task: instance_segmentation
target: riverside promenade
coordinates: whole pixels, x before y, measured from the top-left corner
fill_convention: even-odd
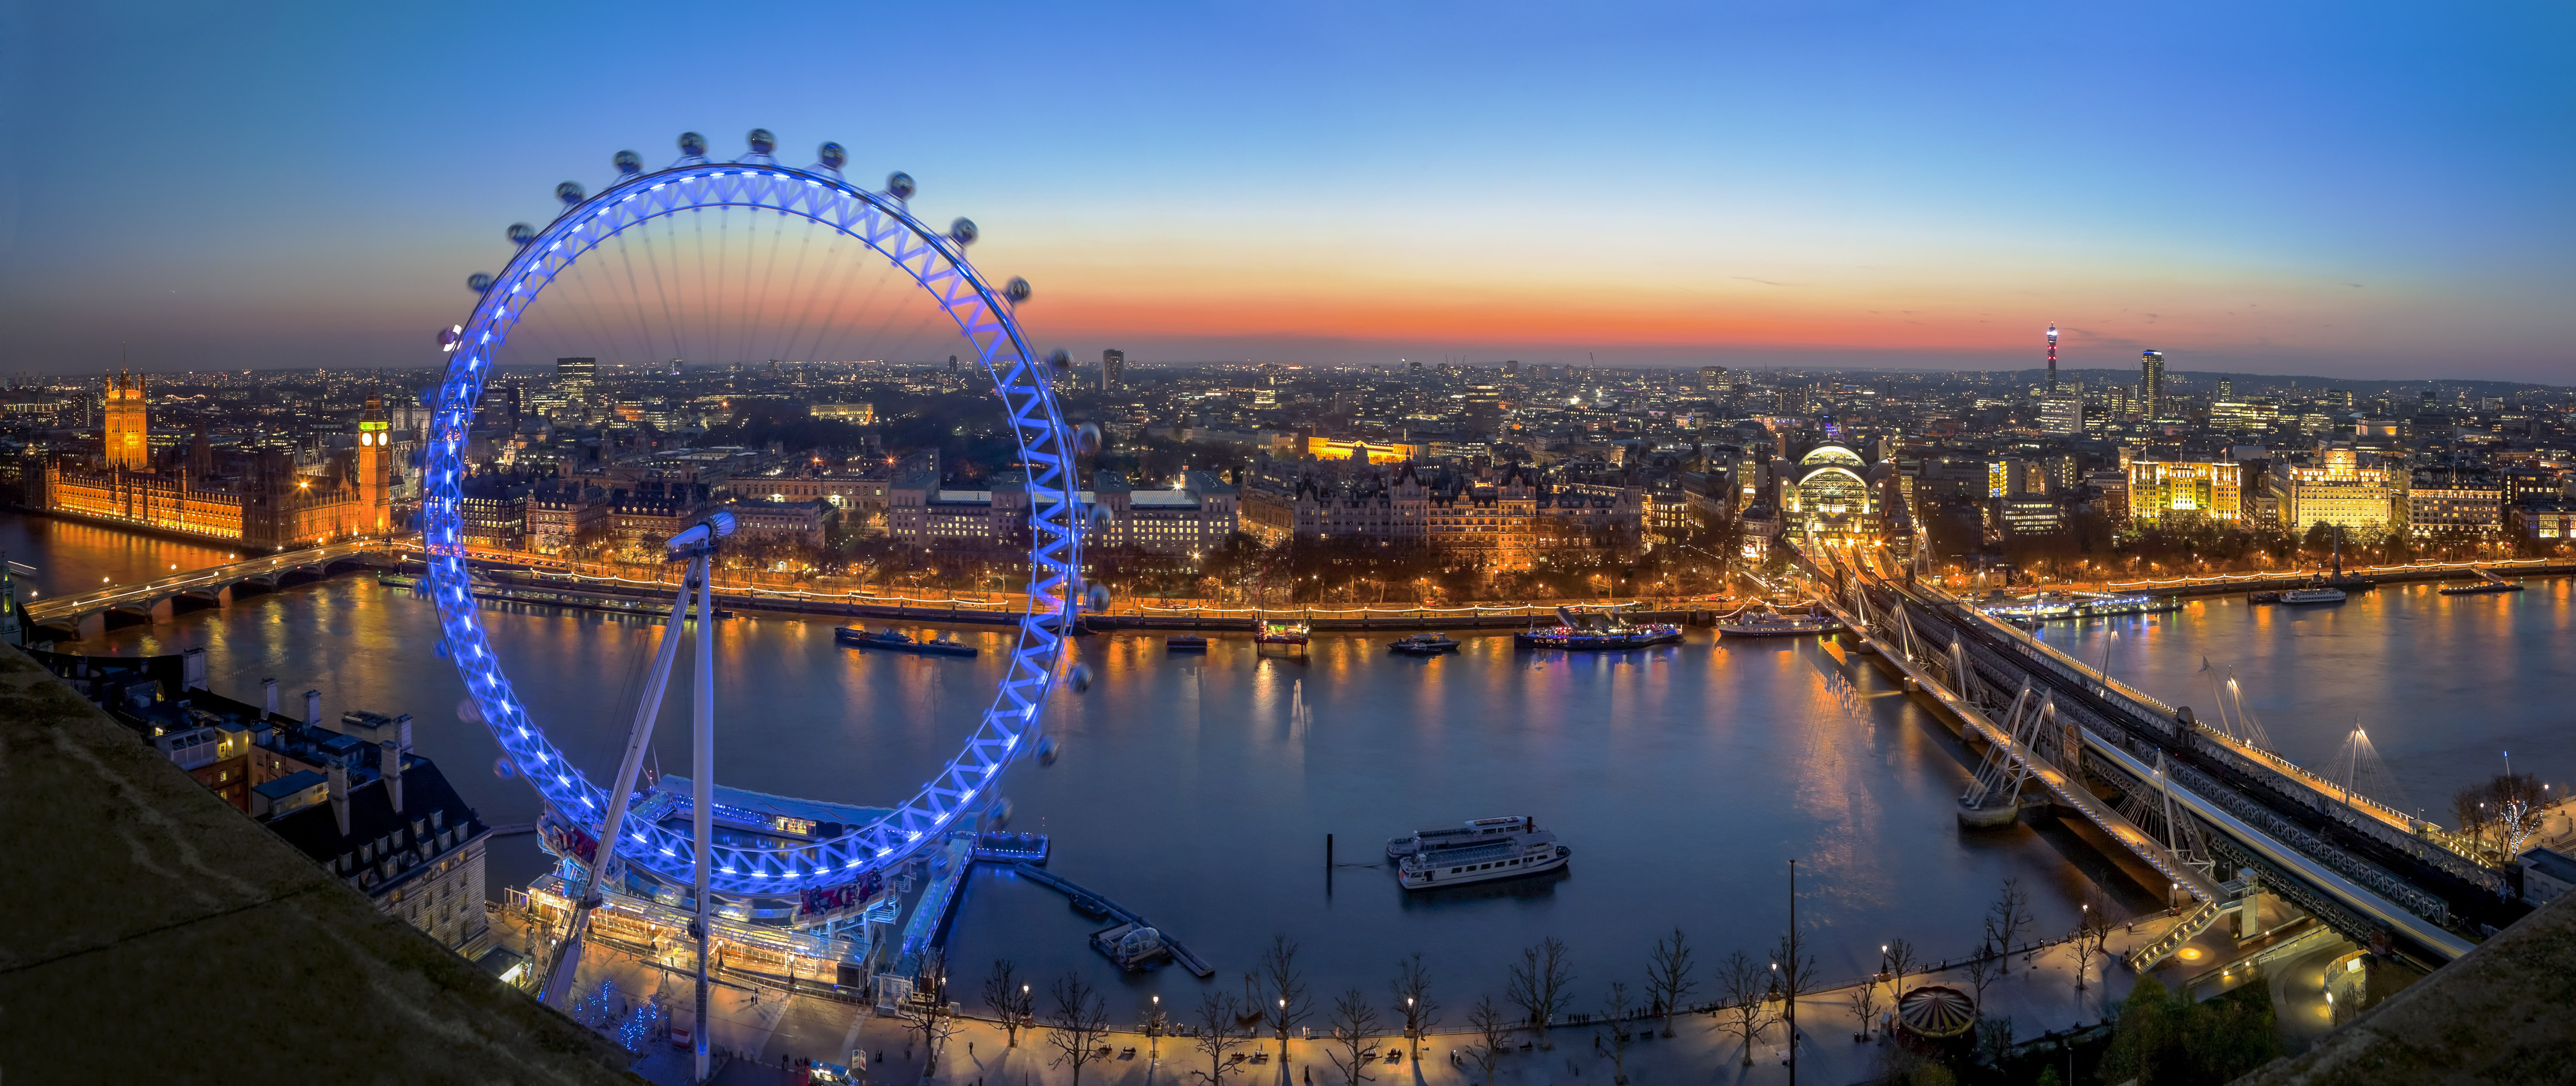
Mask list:
[[[843,1063],[859,1048],[872,1055],[864,1081],[881,1086],[1074,1086],[1074,1075],[1047,1041],[1045,993],[1038,995],[1039,1026],[1021,1029],[1016,1049],[999,1023],[982,1018],[975,991],[986,961],[960,961],[950,995],[966,1012],[936,1071],[925,1079],[918,1032],[844,999],[727,982],[716,984],[710,1016],[710,1048],[723,1057],[715,1082],[729,1085],[803,1083],[803,1060]],[[1985,993],[1987,1015],[2011,1017],[2017,1044],[2101,1023],[2135,981],[2119,960],[2125,950],[2161,935],[2173,921],[2161,913],[2115,928],[2081,991],[2076,989],[2073,955],[2053,940],[2011,955],[2011,973],[1989,981]],[[1788,1083],[1784,1029],[1775,1022],[1762,1031],[1747,1067],[1741,1042],[1709,1013],[1675,1016],[1670,1039],[1650,1020],[1631,1024],[1642,1035],[1625,1053],[1629,1086]],[[1158,1043],[1133,1022],[1144,1013],[1115,988],[1105,991],[1113,1030],[1102,1042],[1113,1053],[1082,1068],[1084,1086],[1205,1085],[1206,1058],[1188,1036],[1162,1036]],[[1870,1041],[1856,1041],[1849,982],[1799,1000],[1800,1081],[1836,1085],[1865,1082],[1879,1074],[1886,1049],[1874,1024]],[[1494,1071],[1493,1086],[1613,1086],[1613,1060],[1595,1041],[1608,1027],[1596,1024],[1552,1026],[1543,1049],[1529,1031],[1516,1031]],[[1477,993],[1439,991],[1435,972],[1433,998],[1442,1006],[1439,1025],[1423,1040],[1418,1064],[1383,1064],[1384,1052],[1404,1044],[1398,1023],[1368,1046],[1381,1055],[1364,1069],[1383,1086],[1485,1086],[1483,1072],[1469,1056],[1481,1038],[1463,1031],[1465,1010]],[[1317,1036],[1290,1039],[1284,1063],[1273,1038],[1249,1040],[1235,1051],[1272,1054],[1265,1063],[1240,1063],[1226,1079],[1241,1086],[1332,1086],[1345,1081],[1329,1058],[1329,1026],[1320,1010],[1306,1024]],[[692,979],[630,954],[595,952],[584,961],[577,989],[593,990],[604,980],[638,1005],[661,993],[679,1022],[691,1019]],[[635,1070],[652,1082],[686,1082],[681,1050],[656,1038]],[[1934,984],[1971,989],[1964,967],[1908,974],[1908,989]],[[1577,1012],[1590,1006],[1608,980],[1577,969]],[[524,947],[528,933],[518,916],[496,916],[503,946]],[[1342,977],[1308,977],[1319,1008],[1348,983]],[[1193,1006],[1166,1006],[1173,1028],[1187,1028]],[[2329,1022],[2288,1023],[2294,1036],[2321,1035]],[[1693,1002],[1712,999],[1705,966]],[[2267,968],[2289,984],[2296,969]],[[2163,978],[2177,985],[2182,972],[2169,966]],[[1878,1010],[1891,1010],[1881,983]]]

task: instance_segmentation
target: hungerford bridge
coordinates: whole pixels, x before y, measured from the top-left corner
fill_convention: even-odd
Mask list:
[[[1962,722],[1962,735],[1986,750],[1983,765],[1961,799],[1962,821],[2009,820],[2023,803],[2046,799],[2082,818],[2166,878],[2195,903],[2171,934],[2130,954],[2133,967],[2149,968],[2222,919],[2235,914],[2250,935],[2256,900],[2274,893],[2354,941],[2434,967],[2465,954],[2477,940],[2521,914],[2505,876],[2470,843],[2309,772],[2246,736],[2149,697],[1906,573],[1829,549],[1797,560],[1863,650],[1878,656]]]

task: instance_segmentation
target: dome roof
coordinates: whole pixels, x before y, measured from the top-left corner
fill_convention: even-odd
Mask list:
[[[1840,445],[1820,445],[1800,459],[1800,467],[1839,466],[1861,468],[1866,466],[1866,462],[1856,454]]]

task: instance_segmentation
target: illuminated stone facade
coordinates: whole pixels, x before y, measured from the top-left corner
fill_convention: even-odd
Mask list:
[[[47,465],[44,480],[44,508],[51,513],[268,549],[324,543],[362,533],[378,534],[390,530],[389,467],[381,405],[372,399],[361,426],[361,442],[353,457],[335,460],[330,471],[301,475],[283,455],[265,454],[251,458],[242,474],[222,476],[206,473],[195,463],[156,472],[151,464],[141,378],[121,375],[111,380],[101,466]]]
[[[2133,522],[2143,528],[2166,522],[2204,519],[2231,523],[2243,519],[2244,501],[2243,485],[2244,467],[2235,462],[2183,462],[2136,460],[2128,465],[2127,509]]]
[[[2272,468],[2272,487],[2279,498],[2281,522],[2292,532],[2303,534],[2317,524],[2339,525],[2346,528],[2384,528],[2392,523],[2395,503],[2401,499],[2403,480],[2387,467],[2362,462],[2350,446],[2330,445],[2320,449],[2314,466],[2304,467],[2281,463]]]
[[[1782,488],[1782,534],[1794,543],[1853,546],[1873,544],[1883,536],[1883,511],[1879,495],[1865,475],[1868,466],[1858,455],[1839,445],[1821,445],[1800,459],[1797,481]]]

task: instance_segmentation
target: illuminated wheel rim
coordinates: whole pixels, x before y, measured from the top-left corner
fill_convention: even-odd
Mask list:
[[[712,888],[719,893],[777,895],[842,883],[895,864],[934,844],[995,795],[999,778],[1011,760],[1030,750],[1077,604],[1080,537],[1073,485],[1073,444],[1046,378],[1003,299],[966,260],[960,244],[912,217],[897,196],[864,191],[844,181],[836,170],[686,159],[671,169],[632,177],[574,206],[529,240],[484,293],[461,331],[434,400],[430,439],[423,463],[422,529],[444,652],[454,661],[482,718],[509,761],[550,806],[579,824],[596,825],[606,809],[607,792],[568,762],[516,696],[483,628],[468,582],[460,514],[461,451],[495,352],[540,292],[589,251],[628,228],[682,211],[727,207],[758,208],[805,218],[868,245],[940,302],[995,385],[1030,473],[1031,561],[1026,613],[992,703],[960,752],[914,796],[880,819],[832,839],[788,848],[713,846]],[[614,846],[629,865],[684,884],[694,878],[693,844],[685,834],[629,821]]]

